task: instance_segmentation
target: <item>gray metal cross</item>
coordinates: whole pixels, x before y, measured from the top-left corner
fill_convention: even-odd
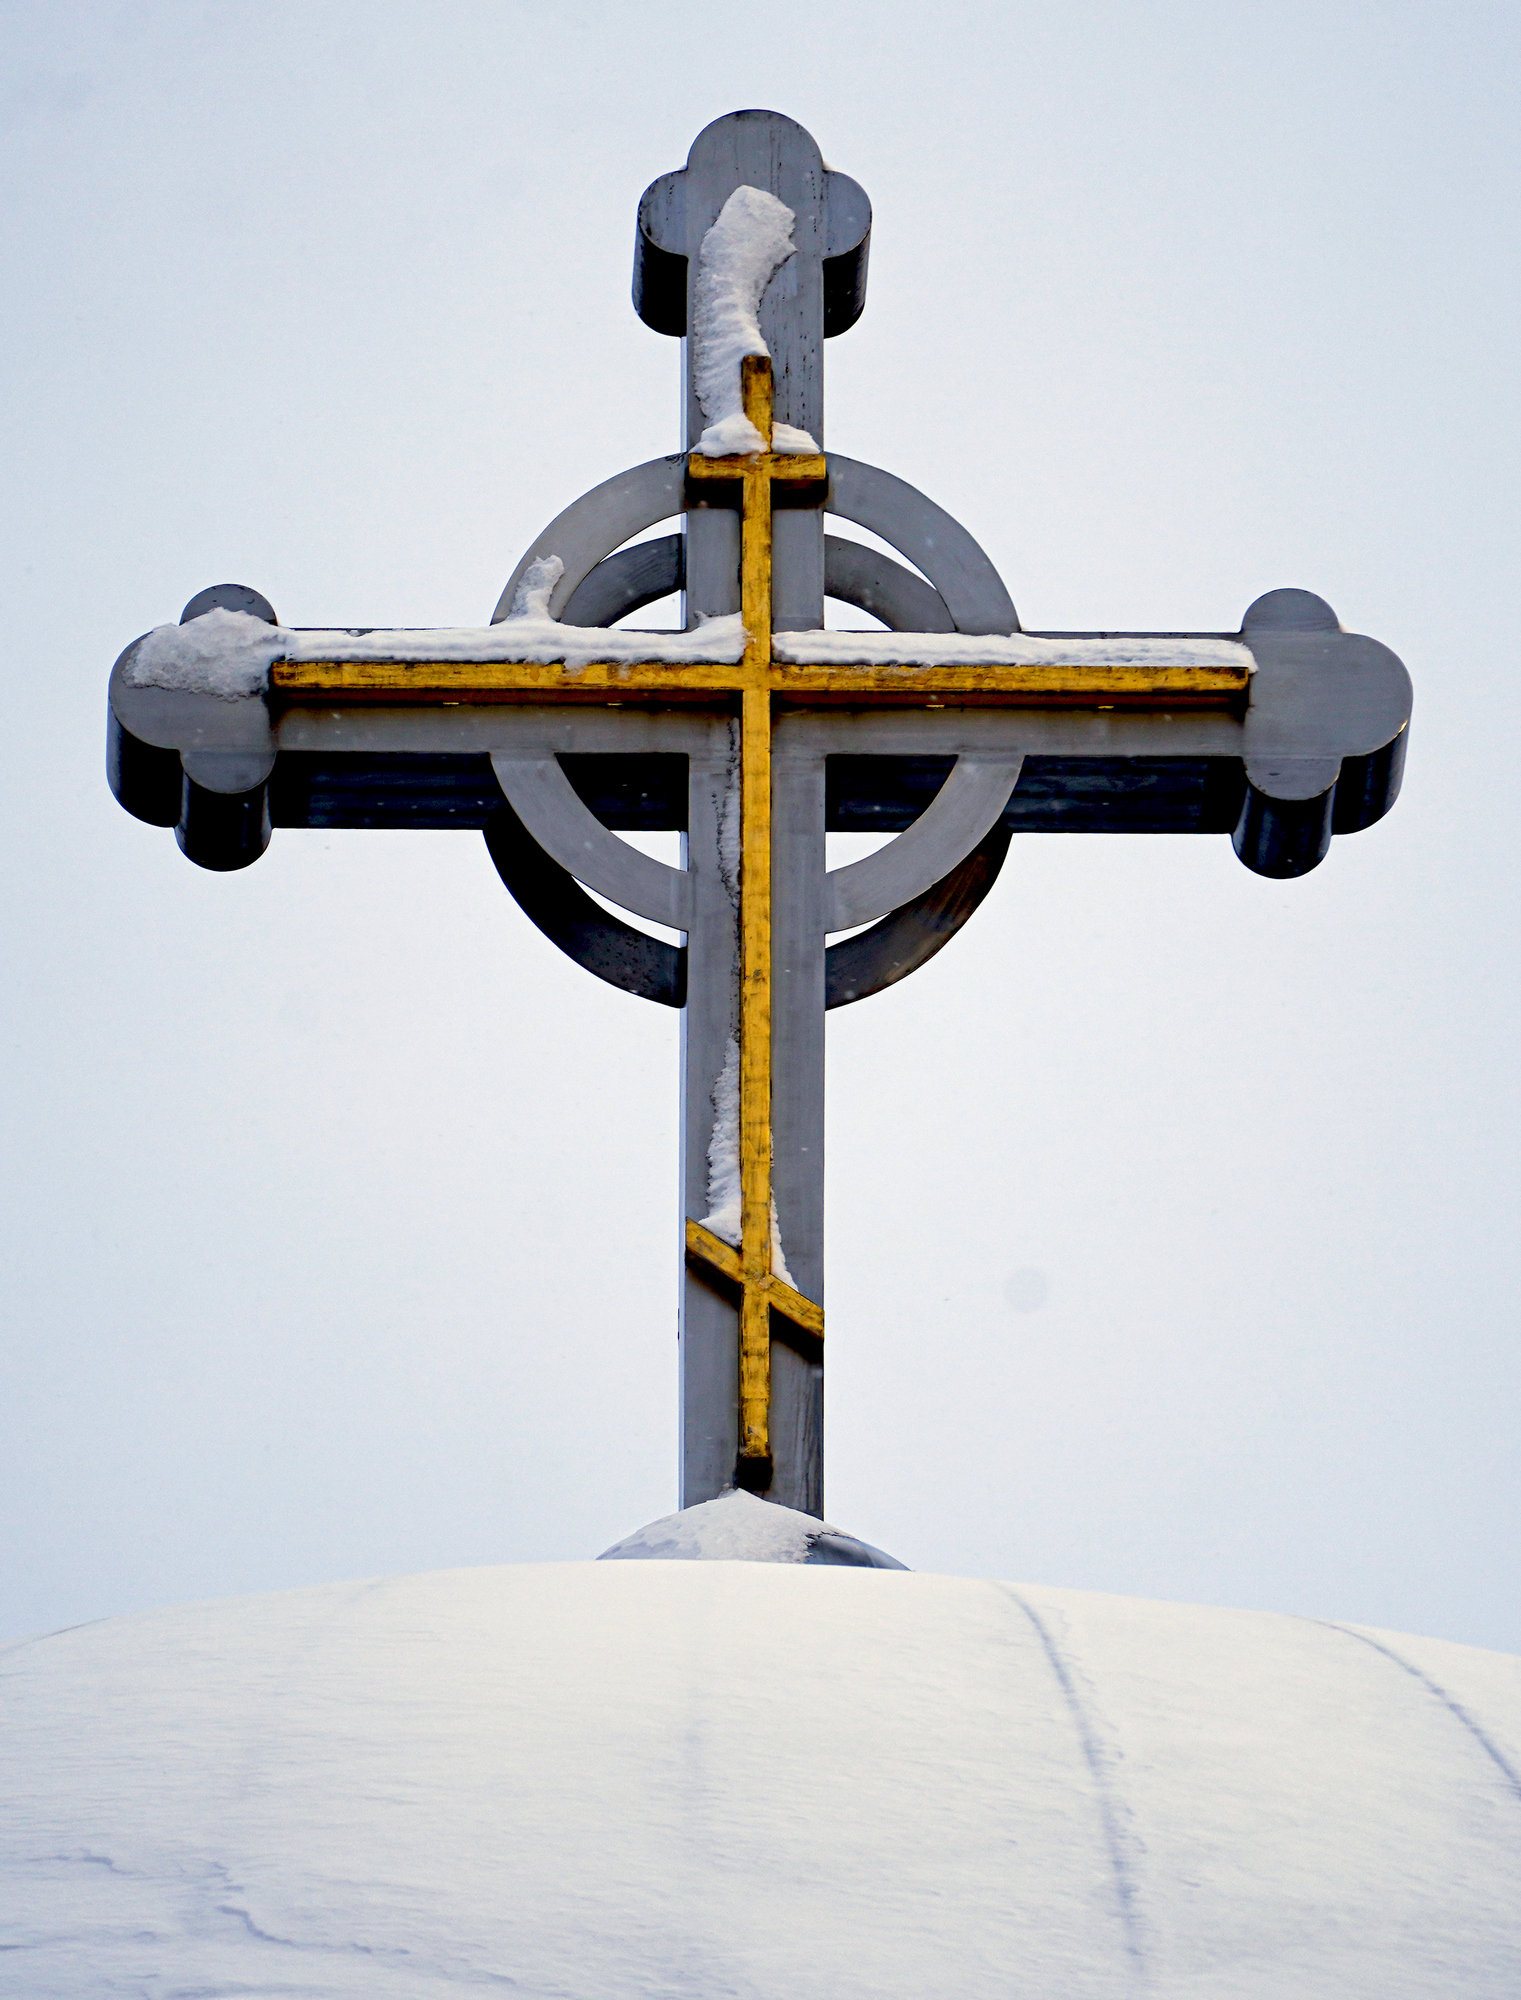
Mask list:
[[[222,586],[193,599],[180,621],[129,646],[111,677],[111,779],[118,799],[208,868],[240,868],[261,854],[274,825],[482,827],[501,877],[540,930],[603,980],[683,1011],[682,1505],[742,1484],[803,1511],[823,1515],[824,1015],[906,976],[942,947],[985,897],[1016,831],[1224,832],[1256,873],[1288,878],[1318,865],[1334,835],[1367,827],[1394,803],[1402,767],[1411,692],[1402,664],[1377,642],[1345,633],[1321,598],[1276,590],[1249,607],[1240,634],[1023,634],[1004,584],[979,546],[950,516],[890,473],[823,451],[822,345],[863,311],[871,208],[856,183],[824,167],[811,136],[774,112],[739,112],[699,134],[684,170],[659,179],[640,202],[633,296],[647,324],[686,341],[686,448],[598,485],[551,522],[509,579],[490,629],[467,633],[286,632],[257,593]],[[719,249],[782,223],[789,232],[754,270],[759,327],[740,335],[730,423],[746,448],[714,451],[713,275]],[[606,628],[676,589],[685,592],[686,634],[639,636]],[[898,833],[867,860],[829,872],[824,839],[832,827]],[[867,610],[898,636],[822,634],[825,595]],[[650,861],[616,832],[661,826],[683,831],[682,867]],[[874,532],[915,567],[824,531],[827,513]],[[684,936],[679,947],[612,917],[586,891]],[[676,516],[680,532],[635,540]]]

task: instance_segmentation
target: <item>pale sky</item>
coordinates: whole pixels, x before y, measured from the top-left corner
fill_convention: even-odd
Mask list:
[[[1030,628],[1230,629],[1262,590],[1303,585],[1404,657],[1417,689],[1404,798],[1301,883],[1252,877],[1222,839],[1022,837],[976,923],[915,979],[830,1019],[828,1515],[920,1568],[1363,1621],[1521,1651],[1516,1303],[1512,609],[1516,538],[1517,16],[1499,5],[886,4],[720,10],[668,6],[86,5],[9,9],[4,94],[8,607],[4,752],[7,1127],[2,1635],[158,1604],[408,1569],[588,1556],[676,1504],[676,1018],[583,974],[526,923],[474,834],[281,833],[254,869],[206,875],[111,801],[103,776],[105,678],[121,647],[215,581],[252,583],[290,624],[483,623],[525,545],[585,487],[677,445],[678,349],[638,323],[627,298],[636,199],[715,115],[756,104],[796,116],[876,205],[866,317],[828,349],[828,444],[917,483],[984,542]]]

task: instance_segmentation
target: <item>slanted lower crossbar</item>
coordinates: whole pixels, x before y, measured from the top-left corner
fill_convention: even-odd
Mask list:
[[[708,1269],[737,1288],[745,1282],[740,1253],[699,1222],[688,1219],[685,1228],[686,1249],[689,1260]],[[824,1331],[824,1309],[773,1273],[766,1273],[757,1282],[771,1309],[779,1313],[801,1331],[815,1339],[822,1339]]]

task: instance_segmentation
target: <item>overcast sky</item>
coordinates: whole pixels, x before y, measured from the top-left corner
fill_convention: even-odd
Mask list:
[[[4,1635],[160,1603],[415,1568],[588,1556],[676,1503],[676,1018],[584,975],[526,924],[474,834],[280,833],[255,869],[212,876],[113,804],[102,776],[105,679],[121,646],[214,581],[254,584],[290,623],[482,623],[528,541],[586,486],[677,445],[678,349],[637,322],[627,296],[636,199],[711,117],[751,104],[796,116],[876,204],[866,317],[828,350],[828,443],[907,477],[962,519],[998,563],[1027,627],[1231,629],[1262,590],[1308,586],[1407,660],[1418,691],[1405,793],[1394,813],[1297,884],[1250,876],[1223,839],[1023,837],[976,923],[914,980],[830,1019],[828,1514],[914,1566],[1350,1619],[1519,1650],[1514,1035],[1517,13],[1500,5],[781,4],[744,9],[623,5],[82,5],[6,10],[5,858]]]

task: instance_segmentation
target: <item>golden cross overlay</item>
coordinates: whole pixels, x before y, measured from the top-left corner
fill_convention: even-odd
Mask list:
[[[686,1257],[738,1291],[740,1300],[739,1411],[740,1458],[762,1466],[770,1460],[771,1313],[776,1312],[815,1339],[824,1336],[824,1308],[779,1279],[772,1270],[772,737],[777,704],[856,707],[973,705],[1154,708],[1231,705],[1245,698],[1246,666],[1147,665],[791,666],[772,660],[772,488],[777,483],[821,493],[829,478],[825,456],[772,453],[772,380],[770,360],[753,356],[741,364],[745,412],[767,443],[765,452],[730,459],[688,454],[687,477],[693,484],[738,486],[741,517],[741,607],[747,645],[738,665],[653,662],[588,664],[448,661],[276,661],[271,672],[271,694],[280,701],[316,704],[514,702],[631,703],[701,702],[739,708],[741,808],[739,1089],[741,1240],[737,1250],[695,1221],[685,1221]]]

